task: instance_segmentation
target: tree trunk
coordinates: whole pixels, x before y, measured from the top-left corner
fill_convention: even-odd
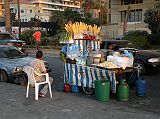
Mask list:
[[[4,0],[5,4],[5,21],[6,31],[11,33],[11,25],[10,12],[10,7],[9,0]]]

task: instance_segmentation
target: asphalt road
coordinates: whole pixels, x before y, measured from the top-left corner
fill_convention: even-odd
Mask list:
[[[49,74],[54,78],[54,82],[52,87],[53,93],[53,98],[49,98],[49,96],[45,98],[41,98],[37,101],[34,100],[34,89],[32,88],[29,93],[29,98],[25,98],[26,88],[25,86],[18,85],[14,84],[4,83],[0,83],[0,119],[83,119],[123,119],[121,118],[128,119],[160,119],[160,89],[159,91],[160,85],[160,73],[158,72],[147,75],[142,77],[147,81],[147,97],[137,97],[134,89],[130,89],[130,97],[129,101],[125,102],[117,101],[115,96],[112,95],[110,100],[107,102],[102,102],[95,100],[95,96],[88,96],[81,93],[66,93],[57,90],[59,83],[63,81],[63,64],[57,56],[57,54],[52,53],[45,56],[45,61],[46,59],[49,63],[53,73]]]

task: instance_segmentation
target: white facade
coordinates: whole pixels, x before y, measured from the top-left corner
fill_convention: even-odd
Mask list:
[[[41,12],[41,8],[35,7],[35,5],[27,4],[21,4],[20,7],[20,16],[21,22],[27,22],[31,20],[31,18],[37,17],[36,18],[42,19],[43,14]],[[16,13],[16,19],[18,19],[18,11],[17,4],[11,4],[10,8],[12,9],[12,12]]]
[[[75,10],[80,9],[80,4],[79,2],[75,2],[68,0],[32,0],[32,2],[30,2],[36,6],[36,7],[41,9],[41,13],[40,16],[42,19],[42,21],[49,21],[49,15],[50,17],[51,12],[55,10],[64,11],[65,8],[68,8],[77,9]]]
[[[20,16],[21,22],[27,22],[31,20],[31,18],[35,18],[34,17],[39,19],[44,22],[50,21],[49,20],[49,18],[52,11],[57,10],[64,11],[65,8],[71,8],[76,10],[80,9],[80,2],[74,1],[75,2],[68,0],[29,0],[31,1],[25,0],[20,0]],[[12,11],[13,12],[17,14],[16,17],[18,20],[18,9],[17,0],[13,0],[10,4],[10,7]],[[4,5],[4,0],[2,0],[2,5]],[[3,9],[2,11],[4,11]]]
[[[143,30],[148,32],[149,34],[150,32],[151,31],[147,28],[147,24],[145,23],[144,22],[144,14],[146,10],[153,7],[155,3],[155,1],[153,0],[133,0],[128,2],[133,2],[130,4],[125,4],[127,0],[111,0],[111,10],[110,8],[111,14],[111,23],[105,28],[107,32],[104,34],[107,34],[107,37],[112,38],[116,38],[118,36],[122,36],[124,32],[139,30]],[[126,11],[129,11],[129,16],[126,23],[124,22],[126,17],[124,17],[126,13]]]

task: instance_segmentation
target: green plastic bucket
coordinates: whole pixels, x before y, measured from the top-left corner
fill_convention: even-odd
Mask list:
[[[110,81],[106,80],[95,80],[95,96],[96,100],[103,101],[108,101],[110,97]]]

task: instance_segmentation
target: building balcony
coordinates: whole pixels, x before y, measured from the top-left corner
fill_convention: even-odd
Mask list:
[[[60,11],[64,11],[64,9],[56,8],[54,8],[42,7],[43,11],[44,10],[57,11],[55,10]]]
[[[76,8],[80,8],[80,6],[71,5],[67,4],[64,4],[56,2],[52,3],[54,2],[50,2],[38,1],[34,1],[31,3],[36,4],[41,4],[52,5],[65,7]]]

